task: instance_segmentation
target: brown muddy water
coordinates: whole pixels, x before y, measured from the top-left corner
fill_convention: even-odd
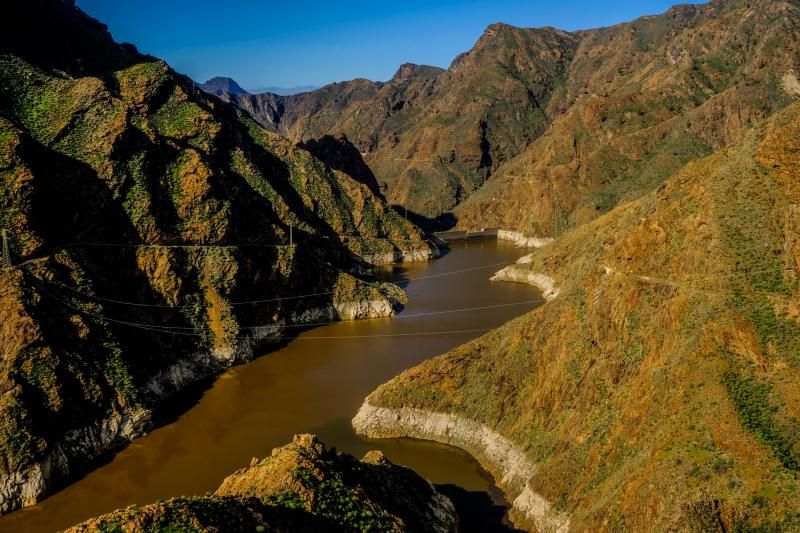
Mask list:
[[[135,503],[140,505],[179,495],[201,495],[216,488],[227,475],[249,464],[251,458],[268,456],[272,448],[288,443],[295,433],[316,433],[326,444],[359,457],[373,448],[382,450],[392,461],[410,467],[444,489],[466,513],[465,530],[501,529],[505,502],[488,474],[464,451],[434,443],[405,439],[368,441],[355,435],[349,423],[366,396],[376,387],[406,369],[482,334],[478,330],[491,329],[542,304],[539,291],[527,285],[489,282],[493,273],[525,253],[509,243],[487,240],[455,243],[445,257],[429,263],[394,266],[381,274],[405,287],[410,301],[399,317],[327,325],[305,331],[288,344],[248,364],[232,368],[174,409],[181,414],[115,454],[113,458],[39,504],[0,518],[0,532],[56,531],[100,514]],[[485,306],[503,306],[444,313],[440,312]]]

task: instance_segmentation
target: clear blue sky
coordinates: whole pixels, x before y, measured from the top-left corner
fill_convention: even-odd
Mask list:
[[[586,0],[284,0],[76,0],[83,10],[107,24],[116,40],[131,42],[144,52],[163,58],[173,67],[199,81],[218,75],[232,77],[247,89],[275,86],[319,85],[358,77],[387,80],[401,63],[410,62],[447,67],[455,56],[471,47],[489,23],[499,22],[528,27],[553,26],[568,30],[605,26],[664,11],[679,0],[617,0],[613,2]]]

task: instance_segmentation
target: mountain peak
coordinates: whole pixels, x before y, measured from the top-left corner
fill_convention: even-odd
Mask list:
[[[236,95],[241,94],[247,94],[248,92],[241,87],[236,81],[228,77],[214,77],[199,86],[201,89],[207,92],[218,95],[222,93],[232,94]]]
[[[505,23],[500,22],[496,22],[489,25],[484,32],[484,35],[492,35],[497,33],[504,32],[512,30],[517,29],[516,27]]]
[[[445,70],[438,67],[408,63],[403,63],[398,69],[391,79],[394,81],[405,80],[413,77],[431,75],[437,75]]]

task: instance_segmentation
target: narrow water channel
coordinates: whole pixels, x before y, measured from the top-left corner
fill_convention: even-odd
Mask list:
[[[480,335],[479,330],[491,329],[542,304],[538,290],[526,285],[489,282],[490,276],[502,267],[496,265],[515,261],[523,252],[508,243],[487,240],[456,243],[445,257],[429,263],[397,266],[386,270],[385,276],[403,285],[409,296],[409,306],[396,318],[332,324],[306,331],[286,346],[242,366],[230,369],[193,398],[193,405],[168,424],[135,441],[104,464],[37,505],[0,518],[0,532],[55,531],[100,514],[135,503],[142,504],[179,495],[201,495],[216,488],[225,476],[250,463],[250,458],[268,456],[272,448],[288,443],[295,433],[315,433],[328,445],[360,457],[371,449],[381,449],[394,462],[411,467],[436,484],[446,485],[445,491],[477,514],[501,513],[502,498],[490,478],[468,454],[454,448],[413,440],[366,441],[354,434],[349,422],[365,398],[372,390],[401,371]],[[467,311],[441,313],[445,311],[484,307]]]

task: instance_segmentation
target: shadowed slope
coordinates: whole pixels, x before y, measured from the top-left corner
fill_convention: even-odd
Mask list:
[[[401,218],[365,185],[265,129],[236,108],[201,93],[192,82],[158,60],[137,53],[133,47],[115,44],[103,25],[81,13],[70,0],[33,0],[14,3],[2,19],[0,37],[0,226],[9,232],[15,268],[0,271],[3,315],[0,348],[0,513],[37,501],[57,481],[79,472],[97,455],[131,440],[148,428],[151,410],[164,398],[192,382],[251,358],[259,345],[286,341],[285,325],[393,313],[406,299],[398,287],[373,282],[363,275],[368,260],[430,259],[437,252],[420,230]]]

